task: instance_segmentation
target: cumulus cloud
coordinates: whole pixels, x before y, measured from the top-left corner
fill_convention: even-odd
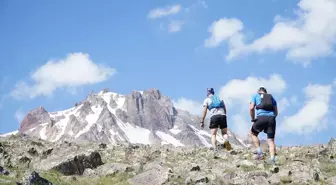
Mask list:
[[[278,110],[278,114],[281,114],[285,109],[286,111],[286,108],[290,106],[290,103],[288,99],[284,97],[285,98],[280,99],[277,103]]]
[[[171,21],[168,26],[168,32],[177,32],[181,31],[181,29],[184,23],[183,21]]]
[[[188,7],[185,8],[185,12],[187,12],[187,13],[191,11],[193,9],[199,7],[201,7],[205,9],[208,8],[207,3],[205,1],[201,0],[197,1],[196,3],[194,3]]]
[[[297,113],[291,116],[285,118],[281,124],[280,131],[282,133],[289,133],[304,134],[319,131],[327,128],[327,116],[330,104],[329,104],[332,91],[332,85],[328,85],[312,84],[314,85],[309,85],[303,89],[306,99],[305,103]]]
[[[243,40],[244,36],[241,31],[242,31],[243,25],[239,19],[230,19],[222,18],[222,23],[214,22],[212,26],[212,34],[210,42],[206,40],[210,46],[217,46],[223,41],[227,40],[229,43],[229,52],[226,58],[229,62],[230,61],[240,56],[252,53],[263,53],[271,51],[287,51],[286,56],[287,59],[300,63],[305,66],[309,65],[311,61],[320,57],[330,56],[333,52],[333,47],[336,41],[336,12],[336,1],[332,0],[302,0],[297,4],[296,15],[295,19],[285,18],[279,15],[275,16],[275,23],[269,32],[247,44]],[[230,25],[227,20],[232,20]]]
[[[164,8],[158,8],[151,10],[150,11],[147,16],[151,19],[155,19],[163,17],[170,15],[176,14],[180,12],[181,8],[181,6],[179,5],[171,5],[173,6],[168,6]]]
[[[232,117],[232,122],[228,122],[228,125],[229,129],[233,130],[235,133],[236,134],[243,138],[245,138],[248,134],[251,127],[251,123],[246,120],[246,116],[243,116],[243,114],[241,114],[237,113],[239,114],[234,114]]]
[[[195,115],[199,115],[199,117],[202,113],[202,107],[203,109],[202,103],[189,99],[185,98],[180,98],[176,101],[173,101],[174,106],[178,109],[184,110],[189,112],[190,113]]]
[[[239,32],[243,29],[243,23],[239,20],[235,18],[223,18],[219,20],[212,23],[212,25],[208,28],[208,32],[210,32],[211,36],[204,41],[204,46],[209,48],[216,47],[217,47],[224,41],[231,39],[231,42],[235,42],[235,39],[240,38]]]
[[[297,104],[298,102],[298,100],[297,95],[296,97],[295,95],[291,97],[290,102],[292,104]]]
[[[237,105],[242,104],[245,106],[249,104],[250,99],[253,94],[257,92],[257,90],[260,86],[264,86],[267,89],[268,93],[275,94],[275,95],[283,93],[285,90],[287,85],[285,81],[280,75],[276,74],[272,74],[269,78],[262,78],[258,77],[250,76],[245,79],[234,79],[228,82],[227,84],[220,88],[219,93],[220,97],[224,99],[227,105],[231,105],[235,104]]]
[[[17,83],[14,89],[11,93],[11,96],[18,99],[27,97],[30,98],[34,98],[42,95],[47,96],[51,95],[58,88],[75,88],[83,85],[92,84],[98,83],[106,80],[115,74],[116,70],[113,68],[100,65],[95,63],[90,59],[88,54],[80,53],[73,53],[68,55],[65,59],[57,60],[51,60],[46,63],[33,72],[30,77],[34,81],[33,85],[23,81]]]
[[[21,123],[23,119],[25,116],[25,114],[21,108],[19,109],[15,112],[14,116],[18,123]]]

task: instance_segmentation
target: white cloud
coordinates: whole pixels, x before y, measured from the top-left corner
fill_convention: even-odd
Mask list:
[[[251,122],[248,122],[245,118],[247,117],[242,115],[244,114],[234,114],[232,117],[232,122],[228,122],[228,127],[229,129],[234,131],[234,133],[238,135],[242,138],[245,138],[248,134],[251,127]]]
[[[287,98],[283,98],[277,102],[278,112],[278,114],[281,114],[285,109],[286,111],[286,108],[290,106],[290,103]]]
[[[295,114],[291,116],[285,118],[281,124],[280,131],[282,133],[289,133],[304,134],[319,131],[325,129],[327,126],[327,119],[326,115],[328,114],[330,97],[332,93],[332,85],[325,85],[315,84],[313,85],[309,85],[303,89],[306,99],[306,101],[301,109]]]
[[[240,105],[241,104],[248,107],[250,99],[253,94],[257,92],[257,90],[260,86],[264,86],[270,94],[279,94],[283,93],[286,88],[286,83],[282,77],[280,75],[276,74],[272,74],[268,79],[266,78],[259,78],[252,76],[250,76],[245,79],[234,79],[228,82],[227,84],[220,88],[219,93],[220,97],[223,98],[227,105],[232,105],[236,104]]]
[[[225,26],[216,26],[218,35],[224,34],[222,37],[216,35],[212,41],[212,45],[217,46],[222,41],[226,40],[231,41],[232,37],[236,37],[236,45],[229,44],[229,54],[225,57],[229,61],[240,56],[252,53],[264,53],[270,51],[287,51],[286,56],[287,59],[300,63],[304,66],[306,66],[310,64],[312,60],[320,57],[329,56],[333,53],[333,46],[336,42],[336,15],[336,0],[302,0],[298,3],[298,7],[295,11],[297,16],[293,19],[285,18],[277,14],[274,19],[275,23],[270,32],[265,34],[261,37],[256,39],[249,44],[243,43],[243,34],[240,32],[244,26],[239,20],[235,19],[235,26],[230,27],[230,26],[223,24]]]
[[[298,103],[298,97],[294,95],[294,96],[291,97],[290,102],[290,103],[295,105],[296,104]]]
[[[178,109],[184,110],[189,112],[190,113],[195,115],[199,115],[199,117],[202,113],[202,107],[203,109],[202,103],[189,99],[185,98],[180,98],[176,101],[173,101],[174,106]]]
[[[215,47],[219,46],[222,42],[227,40],[231,38],[233,43],[240,42],[240,36],[239,32],[243,29],[243,25],[241,21],[235,18],[223,18],[219,20],[212,23],[212,25],[208,28],[208,32],[210,32],[211,36],[204,41],[204,46],[207,47]]]
[[[17,123],[21,123],[23,119],[25,116],[25,114],[21,108],[17,110],[14,115],[16,120],[19,122]]]
[[[171,5],[173,6],[168,6],[164,8],[158,8],[151,10],[148,14],[148,18],[153,19],[155,19],[170,15],[176,14],[180,12],[181,8],[181,6],[179,5]]]
[[[208,7],[205,1],[201,0],[200,0],[195,3],[191,5],[190,6],[185,8],[185,12],[188,12],[186,13],[190,12],[190,10],[200,6],[205,9],[208,8]]]
[[[98,83],[106,80],[116,73],[116,69],[95,64],[90,58],[88,54],[80,53],[73,53],[68,55],[65,59],[57,60],[50,60],[45,64],[39,67],[36,71],[32,73],[31,78],[35,83],[30,85],[25,82],[21,82],[17,83],[15,89],[11,92],[11,96],[19,99],[26,97],[32,98],[43,95],[46,96],[52,95],[53,92],[58,88],[75,88],[83,85],[92,84]]]
[[[171,32],[177,32],[181,31],[182,25],[185,23],[182,21],[171,21],[168,26],[168,31]]]

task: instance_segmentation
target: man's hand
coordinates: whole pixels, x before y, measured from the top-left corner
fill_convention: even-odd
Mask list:
[[[202,130],[204,127],[204,121],[201,121],[200,126]]]

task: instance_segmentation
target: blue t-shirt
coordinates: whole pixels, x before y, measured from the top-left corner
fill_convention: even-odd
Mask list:
[[[257,111],[256,109],[256,116],[275,116],[274,111],[267,111],[262,109],[258,109]],[[251,97],[251,102],[255,104],[255,106],[259,105],[261,102],[261,96],[260,94],[256,94]],[[276,106],[277,104],[276,100],[272,97],[273,101],[273,105]]]

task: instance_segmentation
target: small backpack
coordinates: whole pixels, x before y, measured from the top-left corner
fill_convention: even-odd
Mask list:
[[[224,103],[218,96],[214,95],[210,97],[211,101],[211,104],[208,105],[208,109],[211,110],[213,108],[224,108]]]
[[[266,94],[267,93],[263,94],[260,94],[261,98],[261,103],[255,107],[257,108],[255,109],[262,109],[268,111],[274,111],[273,100],[273,98],[271,94]]]

